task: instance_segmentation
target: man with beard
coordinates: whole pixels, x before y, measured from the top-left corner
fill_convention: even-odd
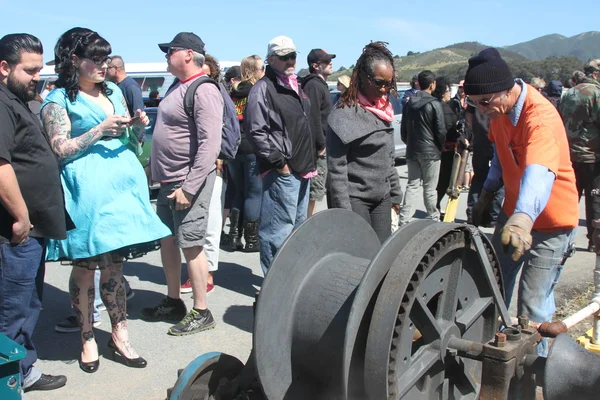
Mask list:
[[[244,128],[256,153],[263,182],[263,193],[260,216],[259,235],[260,260],[263,273],[266,274],[277,251],[290,233],[306,219],[308,206],[310,179],[317,175],[316,166],[317,153],[324,150],[325,144],[317,142],[311,129],[308,117],[311,107],[309,99],[300,86],[295,72],[297,52],[292,39],[284,36],[277,36],[269,42],[267,56],[268,64],[264,77],[255,84],[251,90],[247,101]]]
[[[472,223],[477,226],[482,225],[482,216],[493,200],[495,194],[503,184],[505,189],[505,198],[502,211],[498,217],[492,242],[498,256],[503,278],[506,306],[510,304],[517,278],[521,270],[518,291],[518,315],[527,315],[531,321],[539,322],[550,321],[555,310],[554,289],[566,259],[571,235],[579,220],[578,199],[574,173],[569,153],[569,145],[562,120],[555,107],[535,88],[514,77],[509,67],[496,49],[489,47],[470,59],[464,86],[468,104],[490,118],[489,138],[495,145],[491,166],[477,202],[472,209]],[[547,355],[547,339],[538,345],[538,355]],[[509,249],[512,254],[506,254]]]
[[[42,374],[33,364],[38,359],[32,336],[40,312],[45,266],[45,238],[66,239],[67,225],[72,225],[65,211],[58,164],[43,131],[39,120],[31,113],[26,104],[35,98],[39,74],[43,66],[42,44],[36,37],[26,34],[9,34],[0,39],[0,332],[24,347],[28,352],[20,364],[24,391],[58,389],[66,384],[66,377]]]

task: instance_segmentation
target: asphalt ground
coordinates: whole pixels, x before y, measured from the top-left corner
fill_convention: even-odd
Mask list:
[[[45,373],[54,375],[61,374],[68,376],[68,385],[55,391],[26,393],[25,398],[35,400],[74,399],[152,399],[161,400],[166,398],[167,389],[173,386],[177,378],[177,370],[183,368],[202,353],[217,351],[230,354],[245,362],[251,350],[254,293],[260,286],[263,278],[257,253],[230,252],[221,249],[219,270],[215,274],[215,289],[208,296],[209,306],[217,323],[216,329],[189,336],[175,337],[166,334],[171,324],[162,322],[150,323],[140,320],[140,312],[143,307],[156,305],[166,293],[166,287],[158,251],[125,264],[124,272],[136,294],[128,303],[130,338],[138,353],[149,361],[146,369],[132,369],[103,357],[107,353],[107,343],[110,337],[110,322],[106,311],[102,312],[102,324],[94,330],[100,353],[100,366],[97,373],[87,374],[80,370],[77,361],[80,353],[81,345],[78,333],[59,333],[54,331],[54,324],[69,315],[70,307],[67,283],[71,267],[53,263],[47,263],[43,307],[34,337],[39,359],[36,365]],[[576,239],[577,253],[568,260],[556,289],[556,301],[559,306],[588,288],[593,278],[595,255],[586,251],[584,209],[582,200],[580,207],[580,225]],[[466,193],[460,199],[457,221],[465,221]],[[402,188],[406,187],[407,165],[398,165]],[[423,203],[420,199],[416,217],[425,217]],[[192,306],[191,294],[184,294],[183,298],[188,308]],[[482,229],[486,234],[491,234],[492,229]],[[323,201],[318,209],[326,209]],[[512,316],[516,312],[512,306]]]

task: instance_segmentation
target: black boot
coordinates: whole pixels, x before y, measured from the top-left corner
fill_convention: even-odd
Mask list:
[[[258,225],[258,221],[253,221],[251,222],[246,222],[244,226],[244,236],[246,244],[245,249],[246,252],[259,252]]]
[[[240,239],[240,231],[239,227],[240,217],[240,211],[236,209],[232,209],[230,216],[230,229],[229,233],[232,252],[233,251],[244,249]]]

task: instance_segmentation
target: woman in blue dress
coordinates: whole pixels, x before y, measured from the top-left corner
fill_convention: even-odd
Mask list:
[[[61,176],[67,210],[77,227],[69,233],[66,240],[48,242],[47,260],[69,260],[73,266],[69,283],[69,291],[81,331],[82,347],[79,367],[86,372],[95,372],[99,366],[98,348],[92,328],[92,316],[94,296],[94,270],[101,269],[100,290],[102,299],[111,318],[112,334],[108,346],[111,357],[128,366],[142,368],[146,366],[146,361],[135,352],[128,338],[126,315],[126,302],[122,271],[123,259],[156,249],[156,241],[171,234],[168,228],[160,222],[150,203],[146,176],[133,151],[127,146],[128,140],[123,132],[141,135],[149,120],[143,111],[137,110],[133,121],[129,115],[122,93],[116,85],[105,81],[108,57],[111,52],[110,44],[95,32],[82,28],[74,28],[62,34],[55,48],[55,60],[58,77],[55,90],[47,96],[42,107],[42,118],[51,146],[61,163]]]

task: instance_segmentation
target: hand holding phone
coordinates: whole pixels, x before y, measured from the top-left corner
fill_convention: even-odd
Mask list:
[[[142,120],[143,119],[139,116],[137,116],[133,118],[127,123],[128,128],[134,125],[140,125]]]

